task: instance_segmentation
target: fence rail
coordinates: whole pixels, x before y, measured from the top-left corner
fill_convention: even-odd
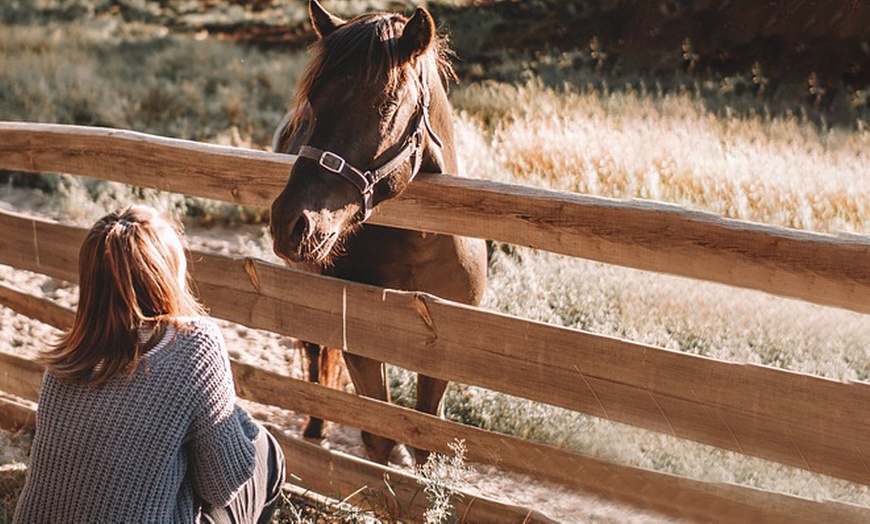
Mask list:
[[[364,430],[380,432],[418,447],[449,453],[446,444],[458,438],[467,442],[467,458],[475,462],[494,465],[617,501],[690,520],[743,523],[756,521],[769,523],[822,522],[866,522],[870,517],[870,509],[830,502],[825,503],[723,483],[709,483],[612,463],[580,454],[443,420],[433,416],[368,398],[337,391],[232,361],[237,390],[242,397],[252,401],[305,413]],[[284,436],[281,441],[293,463],[290,469],[299,479],[294,481],[304,488],[334,496],[348,493],[363,485],[380,485],[373,481],[384,470],[366,468],[364,464],[339,454],[331,454]],[[43,368],[27,359],[0,351],[0,390],[28,400],[37,400]],[[6,287],[0,301],[24,315],[61,328],[72,324],[73,311],[46,300]],[[520,508],[495,504],[483,499],[472,517],[484,522],[504,523],[507,513],[523,514]],[[33,425],[33,415],[17,403],[0,399],[0,424]],[[405,487],[404,501],[415,496],[406,477],[400,476]],[[386,494],[369,488],[367,496],[384,502]],[[533,513],[525,523],[546,522],[546,517]],[[347,478],[348,467],[356,472],[352,480]]]
[[[736,364],[507,316],[446,301],[425,294],[382,289],[293,270],[260,261],[193,252],[190,266],[200,294],[215,316],[254,327],[301,338],[384,361],[436,377],[475,385],[731,450],[870,485],[870,472],[857,457],[870,457],[870,417],[870,384],[841,382],[756,365]],[[0,262],[75,282],[73,254],[87,230],[0,211],[0,228],[9,232],[0,239]]]
[[[248,258],[232,258],[193,252],[190,266],[201,296],[216,317],[340,348],[448,380],[476,385],[869,485],[870,384],[841,382],[760,366],[735,364],[530,321],[449,302],[427,294],[389,290],[308,274]],[[441,176],[424,176],[401,197],[373,217],[379,224],[496,239],[611,263],[736,285],[862,312],[870,312],[870,241],[862,237],[840,238],[727,220],[664,205],[624,202]],[[477,460],[498,460],[502,465],[575,487],[692,518],[753,515],[802,517],[840,512],[837,521],[866,519],[870,510],[832,503],[821,505],[793,497],[669,477],[438,420],[424,415],[286,379],[235,363],[239,391],[253,399],[306,412],[363,429],[389,431],[388,437],[442,451],[450,435],[467,435],[492,449],[471,452]],[[280,191],[293,158],[114,130],[48,125],[0,123],[0,169],[65,172],[260,207]],[[74,282],[77,254],[85,229],[0,210],[0,263]],[[0,302],[55,325],[62,325],[70,312],[0,285]],[[5,390],[33,399],[41,370],[0,354],[0,367],[17,370],[2,377]],[[371,428],[371,420],[394,420],[394,424]],[[539,461],[521,460],[523,453],[537,454]],[[595,486],[601,477],[615,480]]]
[[[866,313],[870,312],[870,239],[863,237],[844,238],[749,223],[657,203],[617,200],[438,175],[419,177],[400,198],[381,204],[371,222],[390,226],[493,239],[612,264],[728,284]],[[294,159],[285,155],[198,143],[113,129],[5,122],[0,124],[0,168],[32,172],[64,172],[264,208],[282,189]]]

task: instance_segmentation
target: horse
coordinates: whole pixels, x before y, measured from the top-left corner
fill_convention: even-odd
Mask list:
[[[285,187],[271,205],[270,228],[274,252],[290,266],[325,275],[386,288],[427,292],[452,301],[478,306],[484,292],[487,258],[484,240],[398,229],[366,222],[382,202],[400,196],[419,172],[459,175],[451,108],[445,84],[455,79],[445,38],[437,33],[432,15],[423,7],[417,7],[410,18],[398,13],[370,13],[346,20],[326,11],[316,0],[309,0],[309,13],[318,40],[311,46],[312,56],[289,111],[275,131],[272,150],[297,156]],[[358,394],[389,402],[389,392],[384,363],[351,352],[343,353],[346,368]],[[416,410],[439,416],[447,381],[418,374]],[[309,380],[329,383],[329,368],[340,351],[302,342],[309,356]],[[386,464],[396,441],[363,431],[362,442],[370,459]],[[310,419],[304,436],[323,439],[322,421]],[[414,449],[418,464],[428,456],[428,450]]]

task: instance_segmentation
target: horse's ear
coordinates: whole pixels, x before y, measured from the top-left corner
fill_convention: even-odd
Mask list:
[[[412,60],[418,57],[427,51],[435,38],[436,30],[434,20],[428,11],[422,7],[417,7],[413,15],[408,21],[399,40],[399,49],[405,59]]]
[[[323,8],[317,0],[310,0],[309,5],[309,10],[313,26],[319,37],[324,38],[346,23],[344,19],[338,17],[330,13]]]

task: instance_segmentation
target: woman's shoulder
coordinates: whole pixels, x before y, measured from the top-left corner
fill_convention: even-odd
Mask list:
[[[171,335],[165,350],[151,356],[158,358],[158,354],[172,355],[174,359],[185,358],[201,359],[211,354],[214,358],[220,358],[225,351],[225,344],[220,329],[214,321],[206,317],[177,317],[172,322],[174,331]]]
[[[189,317],[175,317],[174,323],[180,332],[186,332],[192,335],[196,335],[217,337],[221,337],[220,329],[215,322],[211,318],[202,316],[191,316]]]

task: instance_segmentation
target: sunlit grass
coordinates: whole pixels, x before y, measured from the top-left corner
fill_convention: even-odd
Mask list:
[[[258,144],[268,143],[274,126],[281,118],[304,66],[305,55],[300,53],[285,54],[263,51],[220,41],[199,41],[152,29],[143,35],[112,27],[93,27],[89,25],[56,27],[22,26],[4,27],[0,34],[0,119],[105,126],[197,140],[212,140],[235,127]]]
[[[707,109],[703,100],[689,93],[658,95],[632,90],[608,93],[571,87],[559,91],[531,82],[525,85],[477,84],[455,91],[452,99],[473,131],[484,135],[487,151],[480,151],[480,141],[465,156],[486,156],[494,159],[494,166],[470,174],[616,198],[641,198],[671,202],[733,218],[824,232],[870,232],[870,175],[866,170],[870,157],[870,134],[862,124],[858,129],[822,129],[798,115],[719,115]]]

